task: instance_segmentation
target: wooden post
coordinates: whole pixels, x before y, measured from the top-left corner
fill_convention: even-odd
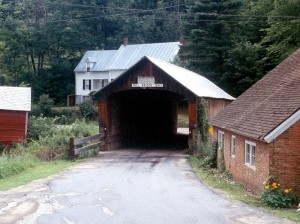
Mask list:
[[[69,147],[69,154],[70,160],[74,160],[75,158],[75,148],[74,141],[74,137],[72,137],[70,138]]]

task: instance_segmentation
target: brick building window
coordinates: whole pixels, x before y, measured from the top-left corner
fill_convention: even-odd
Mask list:
[[[252,142],[246,140],[245,143],[245,164],[250,166],[255,167],[256,165],[256,144]]]
[[[231,156],[234,157],[235,157],[236,142],[236,138],[233,134],[231,137]]]
[[[222,131],[218,131],[218,147],[220,148],[224,148],[224,132]]]

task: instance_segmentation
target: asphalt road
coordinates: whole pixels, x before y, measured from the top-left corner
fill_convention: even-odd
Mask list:
[[[7,191],[0,191],[0,224],[16,223],[31,224],[35,223],[40,224],[115,224],[195,224],[199,223],[208,224],[238,223],[251,224],[263,224],[270,223],[275,224],[292,222],[274,216],[252,207],[239,202],[229,200],[202,184],[194,174],[183,153],[173,150],[125,150],[102,152],[98,157],[75,166],[57,175],[44,179]]]

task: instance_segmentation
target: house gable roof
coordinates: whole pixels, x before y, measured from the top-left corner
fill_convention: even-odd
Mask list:
[[[169,42],[165,43],[140,44],[130,45],[121,45],[118,50],[111,50],[91,51],[87,51],[77,66],[74,71],[77,72],[86,72],[86,61],[88,58],[96,63],[91,70],[91,72],[103,71],[116,70],[125,70],[129,68],[137,62],[144,56],[154,57],[155,58],[166,61],[172,61],[177,54],[179,50],[179,42]]]
[[[210,121],[212,125],[229,130],[229,131],[256,139],[258,139],[270,142],[297,121],[300,117],[295,115],[299,114],[300,106],[300,49],[299,49],[271,71],[246,91],[226,108]]]
[[[30,111],[31,109],[31,88],[27,87],[12,87],[0,86],[0,110],[5,110],[26,111]]]
[[[94,93],[94,98],[98,98],[102,95],[106,95],[109,90],[107,89],[114,88],[120,81],[120,85],[123,85],[124,81],[124,78],[130,80],[129,76],[131,75],[131,70],[134,70],[135,67],[138,67],[141,62],[146,61],[150,62],[164,72],[164,74],[168,76],[175,81],[188,90],[196,96],[201,97],[216,98],[220,99],[233,100],[235,99],[206,78],[198,74],[191,71],[175,65],[170,63],[153,58],[145,56],[138,61],[133,66],[123,73],[117,78],[102,89]]]

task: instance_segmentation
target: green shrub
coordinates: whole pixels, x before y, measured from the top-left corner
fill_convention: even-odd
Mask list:
[[[48,94],[44,94],[39,97],[39,100],[36,105],[33,105],[30,114],[36,116],[41,116],[39,115],[47,116],[51,116],[52,114],[52,108],[54,105],[54,101],[50,98]]]
[[[206,144],[206,148],[207,147],[204,151],[208,152],[208,155],[206,156],[204,156],[204,158],[201,163],[201,166],[213,168],[216,168],[217,166],[217,151],[218,147],[217,142],[214,141],[214,142],[210,144]]]
[[[296,194],[291,190],[293,189],[286,188],[282,188],[282,187],[279,183],[273,182],[274,183],[266,184],[261,196],[261,202],[265,205],[270,207],[279,208],[286,208],[297,204],[299,199],[298,199]]]
[[[30,138],[27,144],[18,143],[9,148],[5,147],[4,153],[0,156],[0,179],[17,174],[31,167],[37,166],[42,159],[47,161],[67,158],[68,154],[70,137],[80,138],[96,134],[98,133],[98,126],[96,122],[88,122],[84,120],[82,121],[77,120],[70,125],[57,125],[58,118],[29,116],[28,134]],[[92,155],[97,152],[91,151],[82,156]]]
[[[59,118],[54,118],[39,116],[38,117],[34,116],[29,116],[28,123],[28,140],[30,141],[34,140],[33,141],[39,140],[42,137],[49,135],[55,126],[55,121]]]
[[[81,113],[84,118],[95,119],[97,116],[98,111],[96,106],[95,106],[91,100],[87,100],[83,102],[78,105]]]

